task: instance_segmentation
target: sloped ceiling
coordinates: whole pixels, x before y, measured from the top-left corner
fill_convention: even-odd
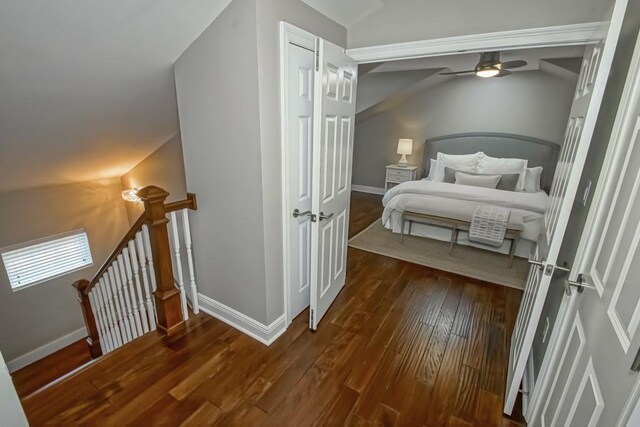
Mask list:
[[[231,0],[59,0],[51,1],[5,0],[0,7],[0,192],[43,185],[83,181],[121,175],[179,131],[173,72],[173,62],[226,6]]]

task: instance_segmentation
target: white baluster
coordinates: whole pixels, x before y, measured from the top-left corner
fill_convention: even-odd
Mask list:
[[[147,258],[147,262],[149,267],[149,273],[151,280],[151,288],[152,292],[155,292],[157,288],[156,281],[156,275],[153,262],[153,256],[151,248],[148,226],[145,224],[143,227],[143,235],[145,246],[145,253]]]
[[[94,296],[91,290],[88,294],[89,301],[96,326],[97,331],[99,340],[99,344],[101,349],[101,354],[106,354],[107,350],[107,347],[105,343],[105,338],[103,334],[103,330],[100,316],[98,314],[98,308],[97,303],[94,299]]]
[[[121,326],[123,344],[127,343],[132,340],[133,337],[131,331],[131,324],[127,315],[126,307],[122,292],[122,288],[119,277],[117,258],[108,269],[109,276],[107,283],[110,287],[115,297],[114,300]]]
[[[192,251],[192,245],[189,222],[188,209],[182,209],[183,219],[183,227],[186,251],[187,253],[188,263],[190,278],[190,282],[192,302],[192,308],[194,313],[197,314],[199,313],[199,308],[198,295],[196,283],[195,278],[194,265]]]
[[[146,306],[149,323],[150,330],[152,331],[156,329],[155,309],[151,295],[147,273],[147,267],[146,258],[143,241],[142,232],[138,232],[136,235],[136,241],[139,255],[144,287],[146,302]]]
[[[123,248],[123,257],[119,259],[121,270],[123,283],[127,283],[125,289],[129,291],[131,295],[130,308],[132,310],[135,324],[136,336],[139,336],[143,334],[143,330],[138,309],[138,304],[136,300],[135,286],[133,281],[132,270],[130,263],[130,256],[128,248]]]
[[[116,313],[117,302],[114,299],[114,295],[112,292],[111,287],[109,283],[109,275],[105,274],[100,280],[102,284],[103,297],[104,297],[108,307],[109,321],[110,326],[115,345],[115,348],[122,346],[124,342],[120,327]]]
[[[145,312],[145,308],[143,296],[141,283],[139,274],[140,266],[139,268],[138,257],[136,251],[134,240],[131,240],[128,245],[131,267],[135,281],[135,287],[137,294],[137,299],[139,306],[139,310],[140,318],[142,325],[143,332],[145,333],[149,332],[149,326],[147,316]]]
[[[107,319],[106,308],[104,301],[102,297],[102,292],[99,287],[103,286],[99,281],[94,288],[95,298],[99,307],[99,315],[102,319],[103,333],[106,339],[107,352],[113,351],[114,347],[114,343],[108,326],[109,324]]]
[[[183,319],[186,320],[188,319],[188,312],[186,296],[185,292],[181,260],[180,253],[180,245],[177,221],[175,211],[170,213],[171,221],[170,220],[173,233],[173,237],[174,249],[176,261],[176,267],[178,275],[178,285],[180,292],[180,296],[183,315]]]
[[[129,293],[126,287],[126,280],[124,277],[124,267],[122,264],[122,256],[120,253],[113,265],[113,272],[119,296],[122,298],[123,305],[124,307],[123,316],[127,319],[128,333],[131,339],[137,338],[137,332],[133,316],[133,312],[131,305]]]

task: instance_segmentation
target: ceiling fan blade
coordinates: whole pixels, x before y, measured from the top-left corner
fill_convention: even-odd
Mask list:
[[[509,61],[502,63],[502,68],[505,69],[510,69],[519,68],[527,65],[527,62],[523,60],[516,60],[512,61]]]
[[[507,70],[504,69],[500,71],[500,73],[493,77],[502,77],[507,76],[513,73]]]
[[[468,71],[450,72],[438,73],[441,75],[455,75],[462,74],[475,73],[475,70],[466,70]]]

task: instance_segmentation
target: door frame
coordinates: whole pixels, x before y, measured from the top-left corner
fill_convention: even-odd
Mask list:
[[[603,187],[603,183],[610,173],[613,159],[618,153],[620,139],[632,112],[630,108],[633,104],[633,98],[640,93],[640,32],[636,40],[631,62],[627,73],[625,85],[620,100],[618,109],[610,137],[607,143],[607,148],[585,224],[584,229],[591,229],[597,220],[601,205],[608,189]],[[531,397],[531,404],[525,415],[527,421],[538,414],[545,392],[549,387],[553,379],[556,366],[563,350],[563,346],[568,334],[573,312],[579,308],[579,292],[572,291],[571,295],[563,297],[545,355],[541,367],[538,380],[539,386],[533,390]],[[577,273],[586,269],[586,257],[592,242],[583,233],[581,237],[570,274],[569,279],[576,280]],[[630,396],[625,406],[623,415],[626,419],[630,416],[636,405],[640,404],[640,374],[635,382]],[[596,290],[601,298],[604,289],[598,288]]]
[[[282,192],[283,250],[283,273],[284,295],[285,329],[291,324],[290,292],[292,284],[290,274],[291,261],[290,256],[290,240],[291,230],[289,224],[289,216],[292,211],[289,201],[289,168],[290,164],[289,151],[290,142],[288,138],[288,88],[287,73],[289,62],[288,45],[291,43],[312,51],[316,50],[316,36],[289,23],[280,21],[280,74],[279,78],[280,90],[280,107],[281,155]]]
[[[501,51],[528,48],[538,48],[554,46],[567,46],[586,45],[595,31],[599,28],[601,22],[596,22],[498,32],[441,38],[410,42],[346,49],[346,53],[360,64],[385,61],[385,62],[420,58],[497,50]],[[289,179],[288,169],[289,163],[288,152],[289,142],[287,138],[287,91],[284,71],[288,65],[287,45],[291,40],[297,44],[314,42],[313,47],[303,44],[303,46],[314,50],[317,36],[281,20],[280,25],[280,79],[281,149],[282,186],[283,230],[283,269],[284,308],[287,328],[291,321],[289,295],[291,284],[289,269],[291,264],[288,239],[290,235],[288,216],[291,211],[288,201]]]

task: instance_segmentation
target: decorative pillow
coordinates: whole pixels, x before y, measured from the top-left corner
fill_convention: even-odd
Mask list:
[[[515,191],[520,175],[518,174],[502,174],[497,186],[496,189],[507,191]],[[443,182],[448,183],[455,183],[456,179],[455,172],[462,172],[445,166],[445,176]],[[487,176],[486,174],[482,174],[465,172],[470,175],[481,176]]]
[[[525,177],[524,190],[526,192],[537,192],[541,191],[541,174],[544,167],[538,166],[536,167],[526,169]]]
[[[512,174],[516,173],[520,176],[516,187],[516,191],[523,191],[526,172],[528,161],[525,159],[494,158],[486,155],[479,159],[476,172],[484,174]]]
[[[433,180],[437,182],[442,182],[444,179],[444,168],[449,167],[456,170],[468,172],[477,172],[478,162],[484,155],[484,153],[478,152],[479,153],[464,155],[455,155],[439,153],[437,155],[437,163],[436,172]]]
[[[455,184],[464,185],[487,188],[491,188],[495,189],[497,185],[501,178],[501,175],[474,175],[463,172],[455,172]]]

